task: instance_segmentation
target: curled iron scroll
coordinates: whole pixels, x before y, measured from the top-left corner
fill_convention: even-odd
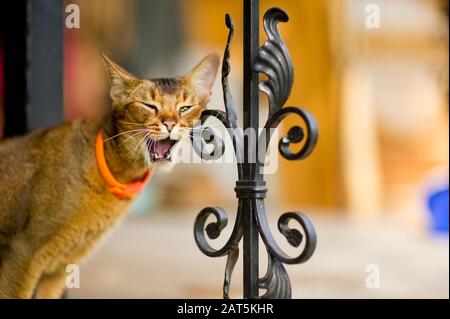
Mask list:
[[[202,112],[199,123],[193,128],[193,134],[191,137],[192,144],[194,149],[201,158],[205,158],[213,159],[217,156],[221,156],[224,152],[224,141],[214,133],[213,129],[206,127],[202,127],[206,120],[211,117],[218,119],[224,126],[232,139],[237,163],[238,173],[239,179],[242,178],[242,137],[239,131],[235,130],[237,126],[237,117],[234,104],[229,87],[228,81],[228,77],[230,70],[229,57],[230,59],[230,46],[234,31],[233,23],[228,13],[225,18],[226,25],[229,30],[227,42],[222,65],[222,80],[223,96],[226,112],[218,110],[206,110]],[[198,215],[194,224],[194,237],[198,247],[204,254],[210,257],[219,257],[228,255],[225,271],[223,294],[224,298],[229,298],[229,292],[232,273],[239,255],[238,245],[242,237],[242,205],[239,203],[235,220],[232,232],[227,241],[220,249],[214,249],[208,242],[207,237],[213,240],[218,238],[228,222],[228,216],[224,209],[217,207],[208,207],[203,209]],[[205,144],[213,144],[213,151],[205,153]],[[211,215],[215,220],[207,224],[207,220]]]
[[[301,160],[311,154],[317,142],[318,136],[318,126],[313,116],[305,109],[294,107],[283,107],[291,93],[294,76],[292,62],[286,46],[278,31],[277,26],[278,22],[288,22],[288,15],[279,8],[271,8],[264,16],[264,28],[268,38],[258,51],[255,59],[254,70],[267,76],[267,80],[261,81],[259,85],[260,90],[267,95],[269,102],[269,116],[263,130],[258,139],[258,144],[266,154],[273,132],[286,117],[290,115],[298,116],[306,126],[306,131],[301,127],[296,125],[290,128],[286,135],[281,138],[278,144],[278,150],[283,157],[289,160]],[[299,247],[303,244],[301,251],[293,258],[283,251],[273,237],[268,221],[263,199],[255,199],[251,202],[258,226],[259,233],[264,242],[268,253],[269,261],[266,275],[258,281],[258,287],[267,290],[260,298],[291,298],[291,287],[289,278],[283,264],[296,264],[306,262],[312,255],[316,246],[316,234],[313,225],[306,215],[298,212],[290,212],[282,214],[278,221],[278,229],[292,247]],[[298,152],[291,152],[290,145],[305,142]],[[299,224],[300,230],[288,226],[292,219]],[[263,164],[258,162],[259,167]]]
[[[228,222],[228,216],[224,209],[217,207],[206,207],[200,212],[197,217],[194,224],[194,236],[199,249],[206,255],[210,257],[220,257],[226,255],[233,245],[233,241],[239,237],[240,230],[239,232],[241,217],[241,212],[239,208],[238,210],[233,231],[226,244],[219,249],[215,249],[210,246],[205,236],[205,232],[209,239],[217,239],[220,235],[222,231],[226,226]],[[206,224],[207,220],[210,215],[214,216],[215,220],[207,225]]]
[[[267,152],[271,137],[274,131],[279,125],[283,119],[290,115],[295,115],[301,118],[306,126],[306,134],[303,128],[299,126],[295,126],[291,127],[286,135],[279,140],[278,148],[281,155],[288,160],[300,160],[305,158],[311,154],[317,144],[318,136],[318,126],[313,116],[306,109],[295,107],[284,107],[272,114],[266,122],[264,129],[259,138],[259,145],[265,145],[265,149]],[[302,142],[306,138],[306,140],[302,148],[293,154],[289,148],[291,144],[297,144]]]
[[[291,246],[298,247],[304,242],[304,246],[300,253],[296,257],[291,257],[280,248],[273,236],[269,226],[263,200],[257,200],[254,204],[254,211],[256,212],[256,216],[259,232],[267,248],[269,253],[277,259],[286,264],[298,264],[307,261],[312,255],[316,246],[316,234],[313,224],[305,214],[298,212],[292,212],[284,213],[278,220],[278,228]],[[295,220],[301,227],[301,232],[295,228],[290,228],[288,224],[290,220]]]
[[[269,101],[269,114],[273,113],[284,105],[288,98],[291,92],[294,76],[294,72],[290,56],[287,48],[279,33],[276,25],[280,22],[287,22],[289,19],[287,14],[282,10],[278,8],[272,8],[266,12],[263,19],[265,31],[268,37],[267,41],[259,48],[254,64],[254,71],[266,74],[268,79],[259,83],[260,91],[264,92],[268,97]]]

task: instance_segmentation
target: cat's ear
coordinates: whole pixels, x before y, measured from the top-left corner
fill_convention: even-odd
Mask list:
[[[110,89],[110,95],[113,101],[120,101],[124,99],[127,95],[128,89],[139,80],[124,69],[115,63],[102,52],[100,52],[100,55],[107,71],[109,76],[111,88]]]
[[[219,67],[220,61],[218,54],[210,54],[201,60],[185,77],[189,82],[193,88],[196,93],[201,99],[206,100],[209,98],[216,76]]]

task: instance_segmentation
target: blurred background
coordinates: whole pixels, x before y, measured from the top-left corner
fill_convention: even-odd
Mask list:
[[[289,13],[290,22],[278,25],[291,54],[295,69],[295,79],[292,94],[287,104],[305,107],[313,113],[320,127],[319,143],[310,157],[300,162],[290,162],[280,158],[277,172],[267,176],[269,187],[267,204],[274,234],[278,217],[283,211],[298,210],[308,213],[317,228],[318,244],[315,255],[305,264],[286,267],[291,276],[294,298],[449,298],[448,203],[449,126],[448,103],[448,1],[442,0],[319,0],[260,0],[260,15],[275,5]],[[222,206],[228,210],[232,224],[237,201],[233,190],[237,174],[233,164],[180,164],[169,174],[156,176],[135,204],[129,217],[81,267],[81,288],[68,291],[71,298],[220,298],[226,258],[211,259],[201,254],[194,242],[192,230],[196,213],[205,206]],[[175,76],[184,74],[209,52],[223,53],[227,35],[224,19],[225,13],[231,13],[236,29],[231,52],[231,87],[239,112],[242,104],[242,0],[66,0],[66,5],[74,3],[80,6],[81,22],[79,29],[66,29],[64,34],[65,86],[65,119],[100,116],[110,107],[107,78],[98,55],[99,48],[137,77]],[[237,265],[232,284],[232,297],[241,297],[242,281],[241,263]],[[367,25],[369,3],[379,8],[380,24],[375,29]],[[218,80],[209,107],[223,109],[220,84]],[[265,121],[267,101],[261,94],[261,122]],[[376,287],[366,284],[374,270],[380,282]],[[289,118],[282,123],[285,131],[297,121]],[[265,271],[265,254],[261,252],[261,276]],[[2,100],[3,82],[0,76],[0,105]],[[286,244],[283,237],[277,236],[281,245]],[[261,27],[261,43],[266,39]],[[229,230],[217,242],[225,240]],[[0,111],[0,133],[3,120]]]

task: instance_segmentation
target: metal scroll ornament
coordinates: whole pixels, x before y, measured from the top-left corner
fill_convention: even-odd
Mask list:
[[[298,264],[307,261],[314,252],[316,245],[316,236],[314,228],[307,216],[299,212],[290,212],[282,214],[278,220],[278,229],[291,246],[300,248],[301,252],[296,256],[292,257],[284,252],[274,239],[268,222],[264,204],[264,200],[267,189],[261,169],[263,164],[257,161],[251,165],[251,179],[243,179],[243,162],[244,146],[242,133],[237,129],[237,116],[228,83],[228,75],[230,71],[230,44],[233,36],[234,28],[230,17],[227,13],[225,20],[229,32],[222,67],[222,84],[225,108],[225,112],[218,110],[205,110],[201,117],[201,125],[210,117],[215,117],[227,128],[233,143],[237,166],[238,180],[235,189],[239,202],[232,232],[226,243],[219,249],[212,248],[208,242],[207,237],[212,240],[218,238],[228,222],[228,216],[224,209],[217,207],[205,207],[197,216],[194,226],[194,236],[199,249],[208,257],[218,257],[227,256],[223,292],[223,297],[228,299],[232,272],[239,257],[239,244],[243,236],[243,214],[254,214],[259,234],[265,245],[268,255],[268,267],[265,275],[257,280],[258,288],[265,291],[254,298],[282,298],[286,299],[291,297],[291,284],[287,273],[283,264]],[[315,120],[310,113],[300,107],[284,107],[292,88],[294,72],[290,56],[277,28],[278,22],[288,22],[288,15],[279,8],[272,8],[264,14],[264,28],[268,39],[259,49],[253,62],[253,71],[267,75],[267,79],[259,83],[259,90],[267,95],[269,103],[269,114],[263,130],[258,137],[258,147],[267,151],[273,129],[277,127],[284,118],[294,114],[304,122],[306,130],[299,126],[292,126],[279,142],[278,148],[281,155],[288,160],[298,160],[306,158],[315,147],[318,136],[318,128]],[[202,157],[214,158],[214,153],[222,154],[224,143],[209,127],[196,127],[192,139],[194,149]],[[289,146],[303,142],[300,151],[292,152]],[[297,221],[300,230],[289,227],[290,221]],[[243,211],[243,200],[250,201],[249,210]],[[204,144],[213,144],[213,150],[207,153]],[[209,216],[214,220],[206,224]]]

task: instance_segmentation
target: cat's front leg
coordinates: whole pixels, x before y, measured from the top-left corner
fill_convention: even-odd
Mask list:
[[[44,274],[40,279],[35,291],[34,297],[37,299],[59,299],[62,297],[65,286],[65,279],[67,274],[63,269],[51,274]]]
[[[40,268],[36,267],[38,265],[33,265],[26,261],[18,260],[21,258],[16,258],[11,254],[2,261],[2,267],[0,271],[0,298],[11,298],[26,299],[31,298],[35,287],[40,277]]]
[[[18,240],[13,242],[9,250],[9,253],[3,256],[0,272],[0,298],[15,298],[26,299],[31,298],[34,290],[41,276],[44,266],[47,261],[46,254],[37,253],[29,250],[22,240]]]

